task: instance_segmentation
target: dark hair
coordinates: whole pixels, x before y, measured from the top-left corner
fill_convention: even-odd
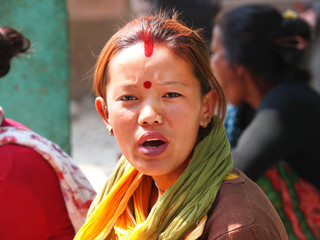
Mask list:
[[[10,63],[11,59],[20,53],[26,53],[27,51],[30,47],[30,41],[26,38],[20,33],[13,29],[9,27],[0,27],[0,77],[4,76],[9,72],[10,68]]]
[[[221,33],[221,40],[226,52],[226,56],[229,61],[242,65],[255,75],[272,84],[275,84],[286,81],[309,81],[309,71],[302,67],[302,63],[311,38],[311,30],[308,24],[304,21],[294,16],[286,18],[276,9],[267,5],[245,5],[228,11],[216,19],[216,24],[220,27]]]
[[[174,13],[171,19],[165,12],[153,17],[145,17],[131,21],[116,33],[106,44],[100,54],[95,67],[94,85],[95,91],[97,96],[101,96],[106,100],[106,87],[108,79],[108,66],[112,58],[123,49],[124,49],[139,43],[143,43],[146,37],[156,44],[157,43],[162,44],[172,50],[173,52],[187,61],[193,69],[195,75],[199,81],[203,95],[209,92],[209,90],[214,89],[217,93],[218,102],[217,105],[218,107],[217,112],[223,119],[225,115],[226,101],[223,91],[213,74],[210,65],[210,58],[208,48],[203,40],[196,31],[192,30],[177,20],[177,17]]]

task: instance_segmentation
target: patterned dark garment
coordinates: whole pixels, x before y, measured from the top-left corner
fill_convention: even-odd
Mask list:
[[[280,162],[275,166],[268,170],[263,177],[262,177],[256,182],[263,190],[271,201],[283,222],[287,231],[288,236],[290,240],[313,240],[320,239],[320,194],[318,189],[314,186],[300,177],[291,169],[289,165],[284,162]]]
[[[320,193],[318,189],[307,181],[301,178],[292,170],[288,164],[284,162],[280,162],[266,172],[263,177],[259,178],[256,182],[266,194],[275,208],[283,222],[290,240],[313,240],[320,239]],[[253,111],[244,106],[238,107],[228,104],[226,117],[224,123],[227,135],[231,145],[231,147],[235,147],[240,136],[243,130],[249,123],[253,115]]]

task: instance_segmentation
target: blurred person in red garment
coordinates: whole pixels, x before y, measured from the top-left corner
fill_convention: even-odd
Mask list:
[[[68,155],[56,144],[46,139],[19,123],[4,117],[4,110],[0,107],[0,222],[0,240],[45,240],[49,239],[64,240],[72,239],[85,220],[86,214],[94,196],[95,192],[86,178]],[[5,77],[9,72],[12,58],[20,54],[26,53],[30,47],[30,41],[20,33],[9,27],[0,27],[0,78]]]

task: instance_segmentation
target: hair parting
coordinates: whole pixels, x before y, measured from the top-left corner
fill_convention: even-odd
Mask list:
[[[154,44],[153,41],[150,31],[146,30],[145,32],[142,32],[139,34],[141,38],[144,43],[144,48],[145,56],[150,58],[153,53]]]

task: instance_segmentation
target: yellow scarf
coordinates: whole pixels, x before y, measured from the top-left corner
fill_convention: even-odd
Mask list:
[[[196,239],[201,235],[206,219],[206,215],[213,203],[223,181],[232,170],[233,161],[230,152],[230,145],[226,137],[224,128],[219,121],[213,121],[213,129],[208,136],[201,141],[196,147],[192,158],[186,170],[179,178],[161,197],[148,214],[149,199],[153,182],[152,178],[143,174],[130,165],[124,156],[119,161],[115,170],[111,176],[102,192],[94,201],[89,212],[87,220],[74,239],[96,240],[107,239],[128,239],[132,240],[137,239]]]

